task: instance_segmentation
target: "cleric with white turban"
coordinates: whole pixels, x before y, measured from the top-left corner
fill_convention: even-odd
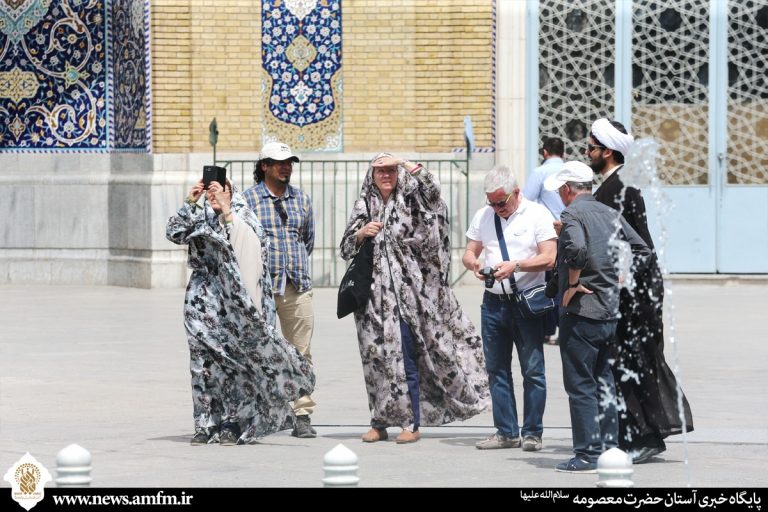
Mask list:
[[[664,283],[656,255],[654,253],[646,262],[633,270],[634,289],[630,292],[625,289],[620,290],[619,305],[620,316],[615,335],[616,363],[612,366],[617,396],[621,396],[625,409],[619,417],[619,447],[631,457],[634,465],[646,462],[666,451],[665,437],[693,430],[692,414],[689,403],[681,391],[674,374],[666,363],[663,352],[664,340],[663,311]],[[599,175],[599,186],[594,193],[595,199],[619,212],[626,221],[652,250],[654,246],[648,225],[645,202],[639,189],[622,181],[622,167],[634,140],[621,123],[602,118],[593,123],[585,154],[593,171]]]
[[[630,148],[634,141],[634,137],[630,134],[621,133],[607,118],[601,118],[592,123],[591,132],[594,137],[607,148],[619,152],[626,158]]]

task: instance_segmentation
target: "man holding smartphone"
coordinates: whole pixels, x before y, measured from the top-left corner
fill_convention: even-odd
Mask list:
[[[310,347],[314,322],[312,283],[309,271],[309,259],[314,243],[314,224],[313,211],[310,197],[297,187],[290,185],[293,163],[300,160],[285,143],[271,142],[263,146],[254,174],[255,185],[244,192],[248,205],[261,222],[269,237],[269,266],[273,281],[273,291],[283,336],[292,343],[307,361],[312,362]],[[310,396],[305,394],[294,402],[293,409],[297,417],[292,435],[301,438],[313,438],[317,435],[309,420],[316,404]]]

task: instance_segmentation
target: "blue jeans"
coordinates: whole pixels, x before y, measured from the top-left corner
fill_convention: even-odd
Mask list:
[[[417,362],[417,356],[415,342],[410,327],[402,320],[400,320],[401,339],[404,368],[406,376],[406,381],[411,402],[413,415],[414,431],[417,430],[420,424],[420,414],[419,395],[420,391],[419,384],[419,376]]]
[[[617,320],[595,320],[566,313],[560,317],[560,335],[559,339],[562,361],[564,386],[569,398],[574,452],[579,458],[595,463],[601,453],[617,445],[618,435],[618,419],[615,404],[616,395],[613,376],[609,359],[609,347],[613,342]]]
[[[543,317],[528,319],[522,317],[515,302],[508,301],[505,297],[486,292],[481,309],[481,325],[486,368],[489,378],[494,424],[499,434],[508,437],[529,436],[541,436],[543,431],[543,416],[546,399],[546,385],[543,346]],[[524,421],[521,433],[519,427],[511,368],[513,344],[517,349],[523,379],[524,401]]]

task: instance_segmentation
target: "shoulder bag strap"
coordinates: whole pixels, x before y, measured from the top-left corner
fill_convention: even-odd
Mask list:
[[[499,242],[502,255],[504,261],[510,261],[508,252],[501,224],[500,218],[498,214],[494,214],[494,220],[497,237]],[[514,272],[510,274],[509,279],[512,291],[516,295],[519,293],[517,287]]]

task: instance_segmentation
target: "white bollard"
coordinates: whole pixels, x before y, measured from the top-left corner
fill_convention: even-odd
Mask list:
[[[605,452],[598,458],[597,465],[597,471],[599,478],[597,485],[598,487],[613,488],[626,488],[635,486],[632,480],[633,471],[632,466],[632,459],[627,453],[617,448],[611,448]]]
[[[324,455],[323,461],[325,476],[323,480],[324,487],[356,487],[360,481],[357,475],[358,467],[358,458],[356,454],[342,444],[339,444]]]
[[[57,477],[55,482],[57,487],[84,487],[89,486],[92,480],[90,473],[92,468],[91,466],[92,458],[90,452],[84,448],[76,444],[70,444],[58,453],[56,459],[56,465]]]

